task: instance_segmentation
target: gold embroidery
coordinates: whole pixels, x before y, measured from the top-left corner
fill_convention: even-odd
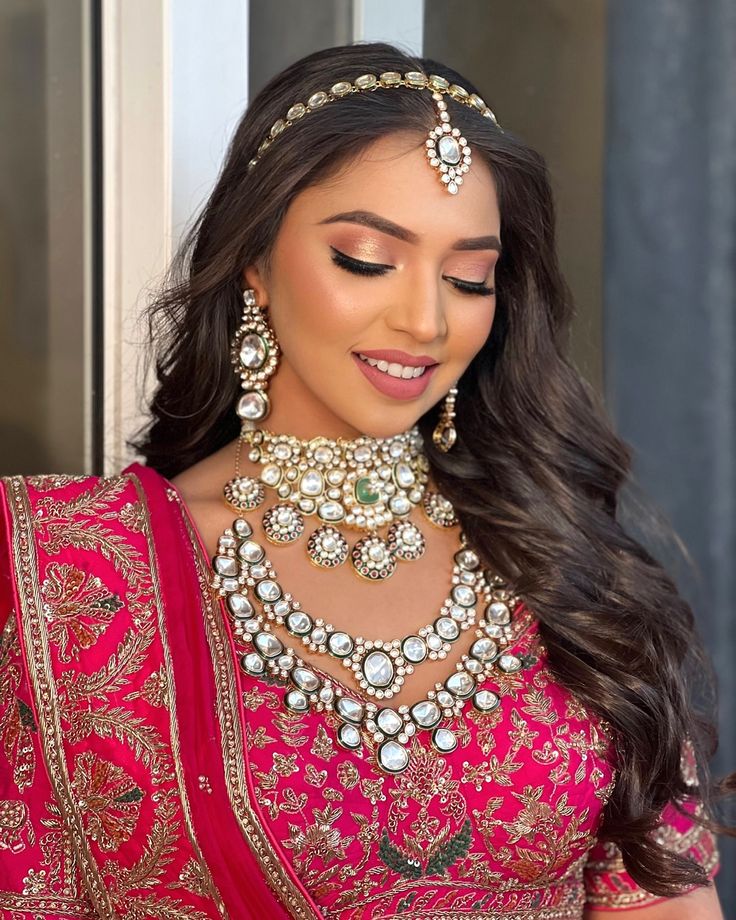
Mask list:
[[[28,813],[28,808],[24,802],[16,800],[0,800],[0,850],[8,850],[12,853],[18,853],[35,844],[35,837]]]
[[[25,477],[27,482],[35,488],[44,491],[48,491],[56,489],[64,488],[71,484],[85,481],[88,477],[84,475],[56,474],[40,474]]]
[[[32,709],[18,694],[21,678],[20,653],[15,617],[11,612],[4,629],[0,647],[0,739],[5,756],[12,770],[13,780],[20,794],[33,783],[36,765],[35,748],[32,738],[38,733]]]
[[[249,725],[246,729],[246,736],[248,740],[248,747],[259,749],[263,748],[268,744],[276,743],[275,740],[267,735],[265,727],[261,726],[254,733]]]
[[[9,919],[16,920],[16,912],[21,915],[18,920],[27,916],[36,920],[41,920],[52,915],[59,918],[68,918],[68,920],[98,920],[99,916],[90,906],[88,902],[78,899],[69,899],[43,893],[38,895],[31,892],[27,894],[18,894],[7,892],[0,892],[0,909],[10,912]],[[39,884],[43,877],[39,875],[39,880],[33,880],[32,884]]]
[[[353,758],[327,759],[323,770],[317,764],[324,725],[318,723],[290,757],[305,772],[301,788],[269,767],[255,771],[259,800],[266,798],[272,819],[290,815],[281,829],[285,847],[292,851],[294,868],[329,920],[345,915],[393,917],[508,917],[581,919],[585,895],[581,872],[596,830],[589,802],[604,801],[614,787],[609,775],[592,756],[608,754],[604,738],[588,712],[579,708],[581,727],[567,722],[568,700],[542,667],[521,682],[514,674],[501,678],[499,690],[513,705],[482,714],[469,706],[451,725],[460,741],[457,759],[450,759],[413,739],[409,769],[394,777],[360,777]],[[557,771],[558,782],[532,783],[519,781],[539,751],[541,764]],[[486,807],[467,812],[466,784],[503,793],[482,798]],[[462,751],[474,737],[485,756],[479,762],[462,758]],[[267,738],[283,745],[276,720],[270,719],[262,728]],[[536,661],[542,645],[533,633],[523,657]],[[583,805],[569,790],[577,782],[591,792]],[[308,804],[298,793],[310,789]],[[325,711],[323,718],[328,723],[334,715]],[[496,751],[503,738],[503,756]],[[320,794],[324,804],[313,801]]]
[[[42,862],[48,869],[48,891],[74,898],[78,894],[77,879],[77,863],[71,837],[57,802],[47,802],[45,806],[48,816],[41,819],[41,824],[47,831],[39,840],[39,845],[43,855]]]
[[[279,731],[281,738],[286,745],[297,748],[304,744],[308,741],[307,726],[303,715],[286,711],[280,705],[279,708],[274,714],[274,721]]]
[[[139,586],[141,582],[146,582],[150,576],[146,562],[138,551],[121,536],[103,525],[109,503],[117,499],[128,485],[128,477],[123,476],[98,480],[91,488],[70,501],[60,502],[48,497],[43,497],[38,501],[35,519],[35,525],[46,552],[52,555],[67,547],[100,552],[132,586]],[[117,512],[111,516],[117,518]]]
[[[296,765],[296,753],[289,755],[285,755],[275,752],[273,756],[273,770],[276,775],[287,777],[293,773],[298,772],[299,769]]]
[[[39,842],[46,868],[29,873],[27,884],[36,897],[54,892],[76,897],[73,884],[80,870],[99,917],[127,916],[133,920],[149,917],[204,920],[208,915],[163,892],[136,892],[135,888],[151,889],[163,882],[165,868],[182,852],[181,816],[204,887],[200,896],[212,896],[221,915],[224,908],[194,839],[179,765],[178,738],[170,709],[171,750],[165,745],[158,729],[141,714],[119,703],[140,698],[155,707],[169,706],[166,638],[151,535],[144,500],[117,506],[131,480],[125,476],[112,480],[102,480],[66,503],[47,495],[39,498],[33,519],[23,480],[8,480],[8,491],[13,500],[15,560],[24,597],[24,630],[33,688],[42,714],[41,733],[54,790],[61,807],[49,802],[49,817],[41,822],[47,830]],[[79,549],[99,551],[126,581],[126,616],[131,624],[103,665],[93,672],[77,667],[61,673],[54,688],[48,644],[58,645],[60,661],[74,660],[99,641],[123,604],[99,578],[69,564],[50,561],[38,576],[30,524],[35,521],[41,548],[48,553]],[[120,766],[87,750],[75,757],[71,784],[58,730],[63,723],[66,744],[73,745],[93,734],[122,743],[148,771],[147,778],[159,788],[150,796],[154,807],[142,852],[134,865],[104,864],[111,881],[104,884],[87,848],[85,833],[103,852],[114,853],[134,835],[145,834],[139,824],[145,792]],[[107,520],[122,521],[131,533],[145,532],[149,556],[106,525]],[[161,640],[165,666],[146,675],[152,641]],[[42,586],[47,621],[39,617],[39,581]],[[130,684],[141,677],[137,690]],[[48,723],[57,733],[45,730]]]
[[[139,690],[133,691],[125,695],[124,700],[129,701],[139,698],[142,698],[152,706],[157,708],[162,707],[168,708],[170,704],[168,697],[167,679],[163,669],[151,673],[145,680],[143,684]]]
[[[85,752],[76,758],[72,788],[77,800],[89,836],[105,851],[115,851],[132,835],[136,827],[144,793],[119,766],[101,759],[92,752]]]
[[[83,571],[72,565],[51,563],[46,569],[46,576],[41,586],[41,593],[44,599],[43,611],[50,624],[49,639],[59,646],[59,658],[68,663],[72,657],[78,657],[79,651],[92,647],[108,627],[116,613],[122,606],[122,601],[105,586],[99,578]]]
[[[359,772],[353,763],[347,760],[337,765],[337,776],[342,786],[346,789],[352,789],[359,782],[360,776]]]
[[[585,867],[587,878],[587,902],[588,907],[620,908],[641,907],[657,902],[660,897],[635,884],[628,876],[619,847],[613,841],[604,841],[600,847],[604,854],[602,858],[588,860]],[[669,825],[659,829],[656,835],[666,848],[680,854],[690,854],[710,875],[719,863],[719,855],[713,834],[699,825],[693,825],[683,832]],[[605,876],[611,877],[611,883],[616,885],[615,891],[606,883]],[[622,876],[624,880],[619,880],[616,876]]]
[[[312,763],[307,763],[305,771],[305,781],[310,784],[318,788],[324,786],[328,775],[327,770],[318,770]]]
[[[63,751],[60,714],[54,703],[55,696],[50,669],[50,655],[47,637],[42,627],[42,617],[35,548],[32,536],[32,519],[27,495],[22,478],[12,477],[6,481],[9,492],[11,512],[13,520],[13,550],[15,569],[19,577],[25,651],[40,718],[41,740],[50,780],[70,835],[73,848],[94,906],[100,917],[114,919],[112,903],[87,844],[80,815],[73,797]]]
[[[179,875],[178,885],[197,895],[204,897],[208,895],[210,882],[207,873],[203,869],[202,864],[194,859],[190,859],[185,865]]]
[[[329,805],[323,810],[313,809],[314,822],[303,828],[299,826],[290,824],[290,839],[283,842],[284,846],[293,851],[297,868],[301,875],[314,858],[318,858],[325,863],[332,859],[346,860],[345,848],[353,841],[353,837],[344,838],[338,828],[331,826],[342,814],[342,808],[333,808]]]
[[[325,761],[329,761],[338,754],[332,739],[328,734],[324,726],[320,725],[318,728],[317,735],[310,750],[311,753]]]
[[[260,688],[255,687],[243,693],[243,699],[245,707],[250,710],[254,710],[264,705],[273,710],[279,709],[279,703],[275,693],[271,692],[263,693]]]
[[[121,508],[117,519],[129,530],[133,532],[143,532],[146,522],[146,517],[142,502],[140,501],[134,503],[128,502]]]
[[[178,723],[176,717],[176,694],[170,646],[166,626],[163,601],[159,579],[151,525],[141,484],[137,477],[131,476],[138,498],[138,507],[146,509],[141,521],[141,525],[146,537],[151,563],[151,572],[158,613],[158,630],[163,652],[166,686],[163,695],[169,708],[171,748],[179,800],[183,815],[188,840],[201,867],[202,875],[206,881],[208,893],[214,901],[220,914],[225,914],[224,903],[203,857],[194,829],[181,761]]]
[[[243,772],[243,745],[235,691],[237,682],[231,650],[224,631],[221,611],[208,585],[208,564],[204,558],[195,532],[185,510],[179,505],[194,556],[201,595],[206,633],[214,668],[217,698],[217,709],[221,724],[223,761],[227,788],[232,807],[244,835],[260,865],[271,888],[296,920],[309,920],[314,917],[313,911],[292,880],[260,823],[250,800]],[[178,502],[178,494],[171,492],[170,497]]]

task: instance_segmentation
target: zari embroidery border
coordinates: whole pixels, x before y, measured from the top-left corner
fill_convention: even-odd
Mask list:
[[[652,906],[666,900],[666,899],[638,886],[635,890],[628,889],[615,891],[589,891],[585,907],[608,909],[631,909]],[[699,854],[698,861],[711,878],[711,886],[713,882],[713,871],[719,864],[719,853],[713,837],[709,831],[700,825],[695,824],[683,833],[679,834],[680,839],[676,851],[680,855],[686,855],[693,849],[698,848]],[[614,874],[627,872],[620,851],[616,848],[616,858],[591,861],[588,865],[589,870]],[[681,892],[680,896],[690,893],[698,888],[708,886],[690,886]]]
[[[170,648],[165,622],[163,601],[159,577],[158,560],[152,535],[152,530],[148,505],[145,494],[139,479],[132,473],[126,477],[133,483],[144,517],[144,531],[149,555],[151,576],[158,614],[158,626],[166,673],[170,721],[170,735],[172,755],[179,794],[188,839],[198,862],[205,874],[206,888],[216,905],[221,916],[227,916],[224,903],[213,879],[209,867],[205,861],[194,830],[189,800],[181,764],[179,731],[176,713],[176,692]]]
[[[71,901],[51,896],[34,896],[12,893],[0,892],[0,909],[12,911],[14,917],[17,912],[31,913],[34,917],[49,917],[52,913],[55,918],[73,918],[73,920],[93,920],[94,916],[91,912],[87,902]]]
[[[23,638],[31,682],[38,711],[41,744],[49,777],[78,861],[84,884],[99,916],[105,920],[116,920],[117,916],[97,865],[87,844],[81,817],[72,794],[66,760],[64,756],[60,715],[54,703],[56,696],[51,675],[51,656],[40,602],[37,565],[30,503],[23,477],[10,477],[5,480],[11,500],[9,504],[13,525],[13,553],[16,571],[21,575],[18,588],[23,626]]]
[[[286,869],[262,827],[250,801],[243,774],[243,741],[235,692],[237,684],[228,642],[224,634],[217,604],[211,591],[197,536],[185,510],[181,505],[178,494],[171,490],[170,497],[178,503],[191,545],[197,573],[205,618],[205,630],[213,662],[217,697],[217,710],[222,736],[222,752],[227,790],[233,810],[244,836],[261,866],[265,877],[272,889],[295,920],[315,920],[316,914],[288,875]]]
[[[468,918],[468,920],[582,920],[581,907],[567,906],[546,908],[513,909],[507,912],[466,910],[413,910],[410,915],[411,920],[457,920],[457,918]],[[383,920],[404,920],[409,915],[405,913],[393,914],[384,915]]]

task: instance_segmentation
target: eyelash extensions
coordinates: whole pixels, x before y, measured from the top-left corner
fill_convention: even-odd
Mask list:
[[[332,261],[339,267],[356,274],[370,276],[379,276],[384,275],[394,267],[381,264],[367,262],[350,257],[331,246],[332,254]],[[445,276],[455,287],[460,292],[471,295],[489,296],[495,292],[495,288],[491,288],[481,283],[473,283]]]

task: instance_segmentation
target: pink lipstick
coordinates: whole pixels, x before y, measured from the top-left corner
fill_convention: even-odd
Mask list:
[[[426,368],[420,376],[406,378],[393,376],[361,359],[357,353],[352,353],[353,358],[366,378],[382,393],[396,399],[415,399],[425,391],[438,364],[430,356],[413,356],[397,350],[387,350],[377,351],[373,350],[359,353],[387,364],[396,363],[408,367],[418,367],[422,366]]]

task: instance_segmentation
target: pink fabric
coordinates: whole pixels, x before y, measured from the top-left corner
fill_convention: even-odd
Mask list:
[[[172,504],[170,495],[177,490],[153,471],[137,463],[126,470],[139,478],[146,492],[155,529],[159,569],[166,574],[163,584],[172,647],[187,653],[173,656],[181,736],[182,761],[189,781],[195,821],[207,862],[216,876],[219,889],[233,917],[275,918],[289,916],[262,880],[260,867],[243,843],[242,834],[235,822],[226,792],[222,766],[220,727],[218,722],[211,659],[204,632],[199,585],[191,554],[181,551],[189,542],[179,506]],[[253,794],[253,782],[247,753],[244,749],[244,771],[254,805],[260,804]],[[239,718],[243,713],[239,668],[235,668]],[[212,792],[203,797],[198,786],[199,776],[207,777]],[[208,557],[193,522],[189,519],[204,561]],[[320,915],[308,894],[294,877],[294,882],[313,906],[315,917]],[[284,863],[289,865],[277,839],[271,840]],[[260,821],[267,833],[271,831],[270,823],[259,810]],[[227,621],[223,619],[228,637]]]
[[[621,911],[660,901],[633,883],[614,848],[596,837],[615,779],[615,750],[606,726],[553,679],[532,611],[520,608],[514,651],[525,658],[522,672],[486,681],[503,698],[499,710],[483,715],[468,707],[456,724],[460,747],[447,758],[432,749],[427,732],[413,739],[412,768],[394,777],[374,766],[370,736],[358,753],[344,751],[334,739],[334,714],[295,715],[282,708],[282,687],[243,674],[223,609],[207,589],[207,559],[194,527],[170,482],[136,463],[117,478],[32,477],[3,481],[0,527],[0,627],[6,626],[0,651],[0,916],[21,920],[62,917],[321,917],[345,920],[392,917],[510,916],[550,920],[582,917],[584,907]],[[659,831],[670,847],[694,857],[714,876],[719,866],[714,838],[668,805]],[[244,803],[229,767],[237,762]]]
[[[138,467],[145,485],[139,494],[135,474],[104,481],[93,477],[32,477],[4,482],[2,554],[5,562],[0,609],[6,626],[0,675],[0,729],[3,743],[0,759],[0,908],[13,909],[13,918],[42,916],[229,917],[289,917],[270,887],[235,818],[226,790],[211,654],[204,639],[203,602],[178,506],[166,499],[167,482]],[[54,737],[53,718],[58,718],[62,736]]]

